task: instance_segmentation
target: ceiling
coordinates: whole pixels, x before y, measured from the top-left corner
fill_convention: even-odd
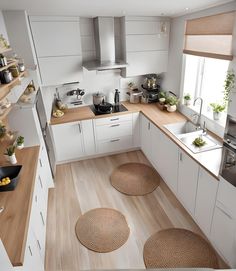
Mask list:
[[[126,15],[159,16],[161,15],[173,17],[215,6],[233,1],[231,0],[168,0],[98,0],[0,0],[0,9],[5,10],[26,10],[29,15],[74,15],[90,17],[97,16],[122,16]]]

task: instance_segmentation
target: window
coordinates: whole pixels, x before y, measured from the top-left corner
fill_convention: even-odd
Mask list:
[[[210,111],[209,104],[212,103],[222,103],[224,94],[224,83],[226,76],[228,68],[230,62],[227,60],[223,60],[219,59],[202,57],[190,55],[184,55],[185,59],[185,68],[183,86],[183,94],[189,93],[193,99],[200,97],[204,99],[203,110],[206,111]]]

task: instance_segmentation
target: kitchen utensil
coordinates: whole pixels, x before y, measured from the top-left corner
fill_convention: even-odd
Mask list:
[[[98,111],[104,113],[108,113],[112,111],[113,105],[111,103],[105,102],[104,98],[102,102],[102,103],[99,104],[97,109]]]
[[[104,100],[105,102],[105,95],[102,93],[96,92],[98,93],[94,93],[92,94],[93,98],[93,103],[95,107],[96,109],[100,103],[101,104]]]
[[[140,102],[140,98],[143,92],[138,90],[139,89],[134,89],[131,91],[126,93],[130,96],[129,97],[130,103],[138,103]]]
[[[6,185],[0,186],[0,191],[11,191],[15,189],[17,185],[18,181],[18,177],[22,167],[22,165],[15,165],[17,166],[12,166],[0,167],[0,180],[2,180],[4,178],[9,177],[11,181],[10,183]]]
[[[114,103],[117,104],[119,104],[120,100],[119,93],[120,93],[117,88],[115,91],[114,99]]]

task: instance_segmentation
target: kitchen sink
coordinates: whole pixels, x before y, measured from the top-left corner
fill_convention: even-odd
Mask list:
[[[184,122],[175,123],[166,125],[163,126],[169,131],[179,140],[188,148],[194,153],[198,153],[215,149],[219,148],[223,147],[222,146],[219,141],[218,141],[214,138],[208,134],[203,131],[204,130],[200,128],[191,122],[190,121],[186,121]],[[197,137],[201,137],[205,142],[205,145],[201,147],[198,147],[193,144],[193,142]]]

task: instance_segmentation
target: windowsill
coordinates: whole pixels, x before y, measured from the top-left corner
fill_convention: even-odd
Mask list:
[[[206,128],[212,132],[216,134],[220,137],[223,138],[225,128],[227,113],[223,112],[222,111],[221,116],[219,120],[214,120],[213,117],[213,113],[212,111],[202,110],[202,117],[201,122],[202,126],[205,120],[206,124]],[[179,107],[179,111],[190,119],[192,119],[194,113],[195,114],[199,114],[199,107],[191,105],[189,106],[187,106],[183,104],[182,103]]]

